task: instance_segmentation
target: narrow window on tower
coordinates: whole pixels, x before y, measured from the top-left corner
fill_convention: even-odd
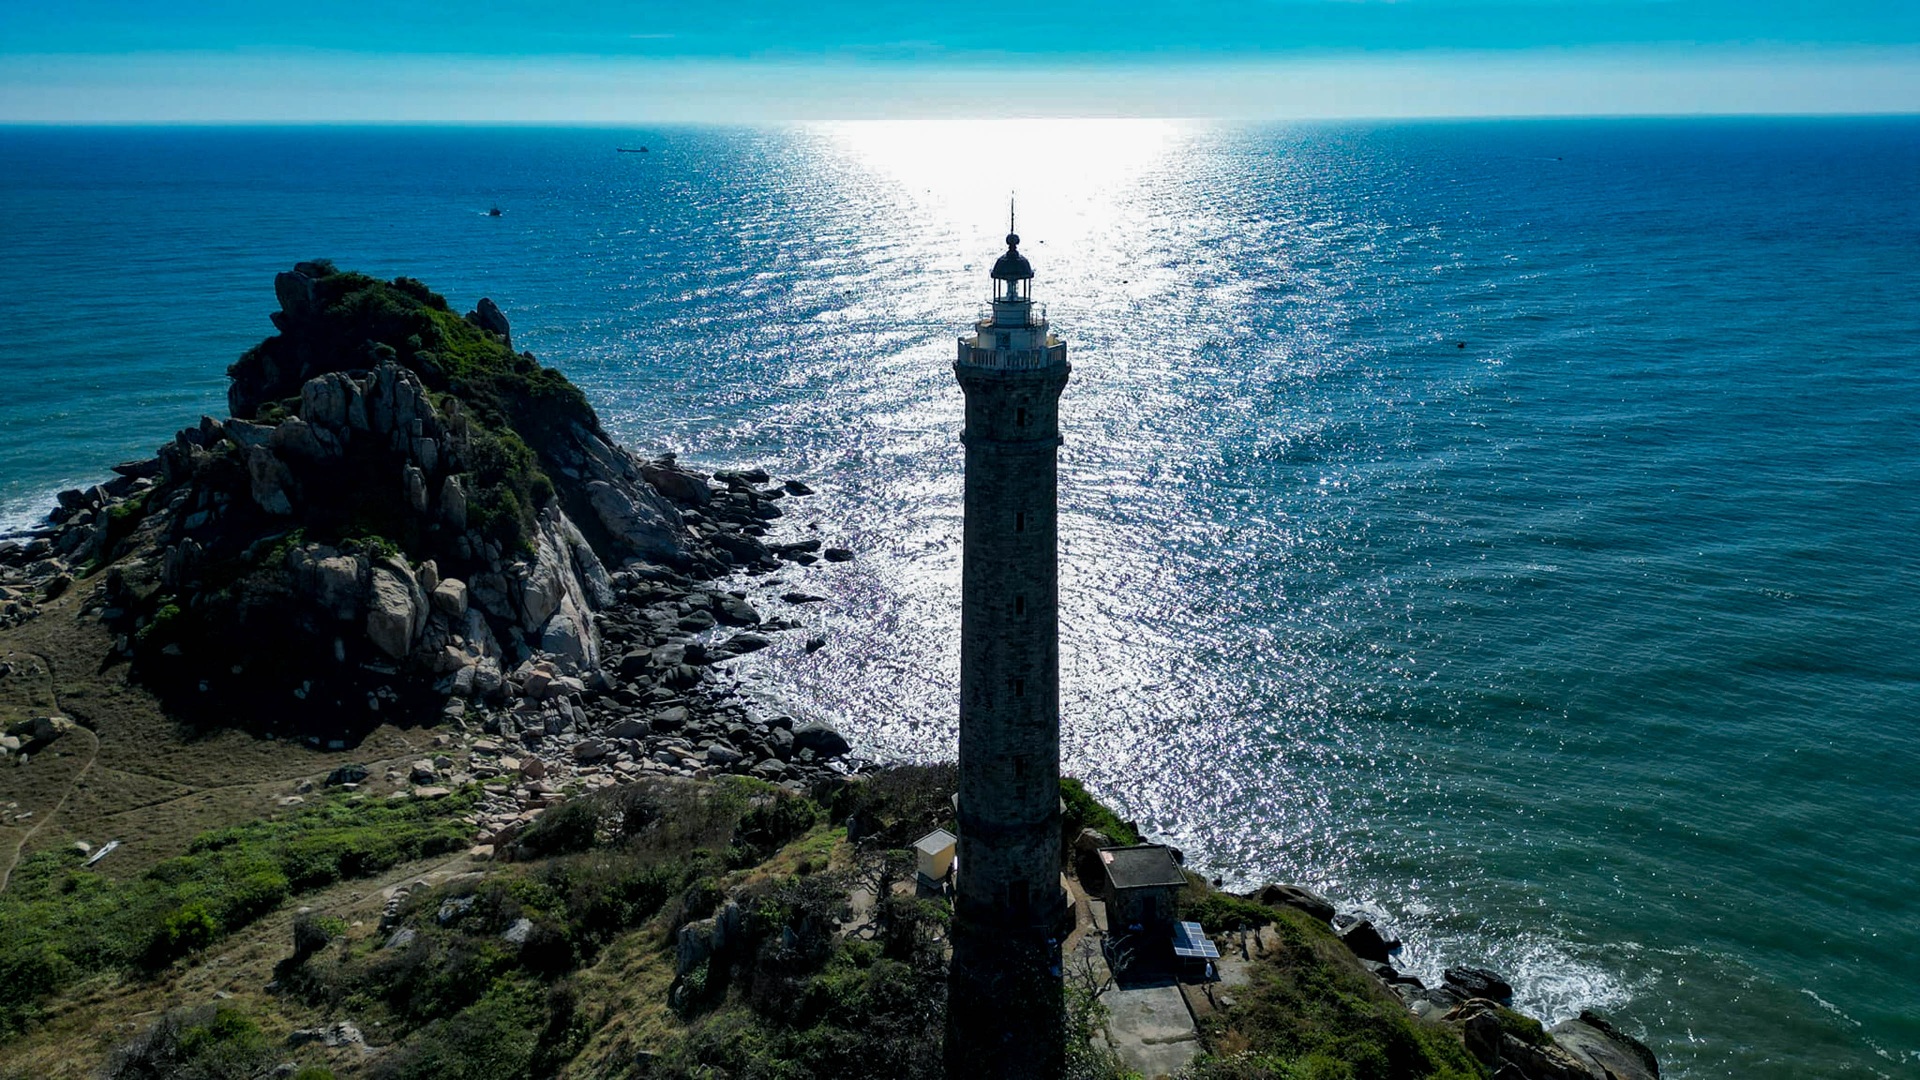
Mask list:
[[[1016,512],[1015,518],[1014,529],[1015,533],[1021,533],[1025,531],[1026,519],[1026,515],[1024,511]]]
[[[1010,882],[1008,893],[1010,907],[1017,911],[1025,911],[1029,905],[1029,884],[1025,881]]]
[[[1014,599],[1013,608],[1015,616],[1023,616],[1026,612],[1026,604],[1024,595],[1016,595]]]
[[[1014,770],[1014,778],[1018,781],[1023,781],[1027,778],[1028,764],[1028,759],[1024,756],[1015,756],[1013,760]]]
[[[1027,426],[1028,422],[1027,410],[1023,407],[1016,410],[1016,422],[1017,426],[1023,427]]]
[[[1012,689],[1014,697],[1022,697],[1024,692],[1024,680],[1020,678],[1016,678],[1012,680]]]

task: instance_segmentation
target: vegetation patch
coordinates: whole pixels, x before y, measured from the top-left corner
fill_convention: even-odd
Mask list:
[[[766,882],[749,901],[741,944],[682,982],[680,993],[691,1022],[689,1033],[660,1052],[649,1075],[668,1078],[714,1076],[803,1078],[903,1078],[940,1076],[946,977],[943,943],[950,911],[945,904],[890,896],[875,906],[871,934],[836,939],[835,928],[845,918],[849,878],[843,874],[815,874]]]
[[[376,927],[359,912],[320,910],[292,919],[290,949],[272,973],[270,1014],[351,1020],[385,1048],[354,1067],[373,1080],[508,1080],[629,1075],[670,1078],[901,1078],[942,1077],[951,905],[893,887],[912,875],[911,839],[950,819],[950,767],[887,771],[834,792],[830,807],[745,777],[698,783],[653,777],[549,808],[483,872],[412,890]],[[55,990],[91,974],[140,973],[235,932],[293,895],[465,844],[472,790],[443,800],[399,802],[337,796],[282,818],[202,834],[185,854],[124,883],[96,877],[68,854],[44,854],[26,862],[0,903],[0,971],[9,1033],[16,1033]],[[1192,1068],[1191,1080],[1486,1080],[1451,1030],[1417,1020],[1378,986],[1325,927],[1298,913],[1213,892],[1197,882],[1183,911],[1216,932],[1263,924],[1267,948],[1231,1007],[1202,1023],[1206,1056]],[[112,1058],[112,1079],[260,1077],[279,1053],[235,1003],[169,1014]],[[1068,1079],[1105,1080],[1126,1075],[1115,1058],[1088,1041],[1102,1019],[1098,997],[1068,981]],[[1074,783],[1062,787],[1074,820],[1136,838]]]
[[[0,901],[0,1038],[10,1038],[31,1021],[48,996],[76,980],[97,974],[160,969],[255,921],[291,896],[345,879],[366,877],[407,861],[465,848],[468,828],[460,818],[474,800],[465,792],[438,801],[393,803],[338,796],[288,815],[200,834],[184,855],[161,862],[136,878],[120,882],[84,869],[80,855],[68,850],[43,852],[22,861]]]
[[[240,1010],[224,1005],[168,1011],[150,1028],[114,1054],[103,1074],[105,1080],[252,1080],[272,1063],[272,1048],[256,1023]],[[333,1080],[328,1071],[313,1068],[298,1075],[294,1080]]]
[[[952,822],[952,798],[958,787],[958,768],[950,762],[926,765],[897,766],[864,778],[858,783],[847,785],[834,794],[831,807],[834,820],[845,822],[850,840],[878,848],[905,848],[933,828]]]
[[[1199,923],[1208,934],[1247,930],[1278,921],[1283,917],[1279,909],[1227,893],[1213,891],[1189,876],[1190,884],[1183,894],[1180,905],[1182,918]]]
[[[382,1080],[452,1080],[517,1080],[536,1075],[551,1075],[553,1067],[536,1068],[536,1060],[553,1055],[543,1036],[550,1027],[540,988],[526,979],[496,983],[473,1005],[428,1025],[415,1038],[380,1063],[374,1074]]]
[[[637,935],[656,949],[669,948],[680,925],[714,913],[728,869],[760,858],[818,828],[823,811],[808,799],[741,777],[708,784],[652,779],[597,793],[544,811],[488,876],[409,894],[393,925],[370,937],[336,939],[296,923],[293,954],[278,973],[282,993],[331,1014],[350,1014],[400,1040],[400,1046],[375,1069],[380,1078],[423,1080],[557,1076],[609,1019],[603,1011],[588,1017],[581,982],[611,948],[631,953]],[[775,889],[749,918],[809,927],[809,943],[830,942],[837,923],[795,913],[819,908],[819,897],[802,889],[799,901]],[[690,978],[679,1000],[696,1010],[708,1003],[708,983]],[[710,986],[723,991],[729,979],[717,972]]]
[[[1071,777],[1062,777],[1060,781],[1061,796],[1065,806],[1063,822],[1063,836],[1066,843],[1071,844],[1084,828],[1092,828],[1107,835],[1118,845],[1132,845],[1144,842],[1141,835],[1132,823],[1124,820],[1086,791],[1081,781]]]
[[[89,565],[88,572],[114,560],[122,543],[130,536],[146,517],[150,495],[144,492],[112,505],[108,510],[105,534],[99,542],[98,553]]]
[[[1193,1067],[1193,1080],[1482,1080],[1486,1074],[1450,1029],[1417,1018],[1365,974],[1328,928],[1300,912],[1272,909],[1271,929],[1262,933],[1278,943],[1253,965],[1251,984],[1235,990],[1236,1005],[1229,1011],[1209,1017],[1201,1027],[1208,1055]]]
[[[1538,1047],[1553,1045],[1553,1037],[1538,1020],[1520,1013],[1508,1007],[1495,1004],[1495,1014],[1504,1033],[1508,1034],[1525,1043]]]
[[[463,405],[470,421],[466,468],[470,524],[508,550],[528,550],[535,512],[555,495],[548,473],[576,427],[597,434],[601,426],[585,395],[558,370],[544,366],[451,310],[445,298],[415,279],[403,277],[387,282],[356,272],[342,272],[325,260],[302,265],[312,273],[312,308],[282,322],[282,332],[247,351],[228,370],[234,384],[234,415],[272,424],[291,412],[305,381],[328,372],[364,370],[388,361],[407,367],[420,377],[444,413],[451,398]],[[316,539],[331,540],[350,531],[355,521],[393,536],[418,558],[421,538],[408,536],[372,501],[342,508],[328,527],[316,531]]]

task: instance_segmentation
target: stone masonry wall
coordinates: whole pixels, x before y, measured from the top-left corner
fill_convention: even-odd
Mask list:
[[[1057,449],[1060,443],[1057,402],[1069,374],[1065,362],[1041,371],[1001,372],[958,363],[955,370],[967,397],[961,699],[959,749],[960,801],[958,914],[964,919],[1011,929],[1050,927],[1059,914],[1059,657],[1057,603]]]

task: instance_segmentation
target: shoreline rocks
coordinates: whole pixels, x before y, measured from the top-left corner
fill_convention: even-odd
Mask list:
[[[1658,1060],[1646,1046],[1589,1009],[1548,1029],[1512,1009],[1514,988],[1502,975],[1482,966],[1455,965],[1443,970],[1441,986],[1427,987],[1421,978],[1397,970],[1389,961],[1403,948],[1400,941],[1386,938],[1366,915],[1338,912],[1324,896],[1303,886],[1273,883],[1237,896],[1271,907],[1292,907],[1327,925],[1352,952],[1362,968],[1415,1014],[1457,1028],[1468,1050],[1500,1080],[1659,1080]]]

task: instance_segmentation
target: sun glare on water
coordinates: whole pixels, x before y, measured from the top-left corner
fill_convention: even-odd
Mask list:
[[[879,121],[824,124],[818,129],[850,160],[884,182],[894,184],[911,200],[912,211],[930,226],[972,229],[1007,218],[1009,199],[1016,200],[1020,220],[1043,224],[1046,236],[1054,245],[1083,241],[1113,226],[1123,197],[1147,172],[1159,166],[1192,122],[1148,119],[1019,119],[1013,120]]]

